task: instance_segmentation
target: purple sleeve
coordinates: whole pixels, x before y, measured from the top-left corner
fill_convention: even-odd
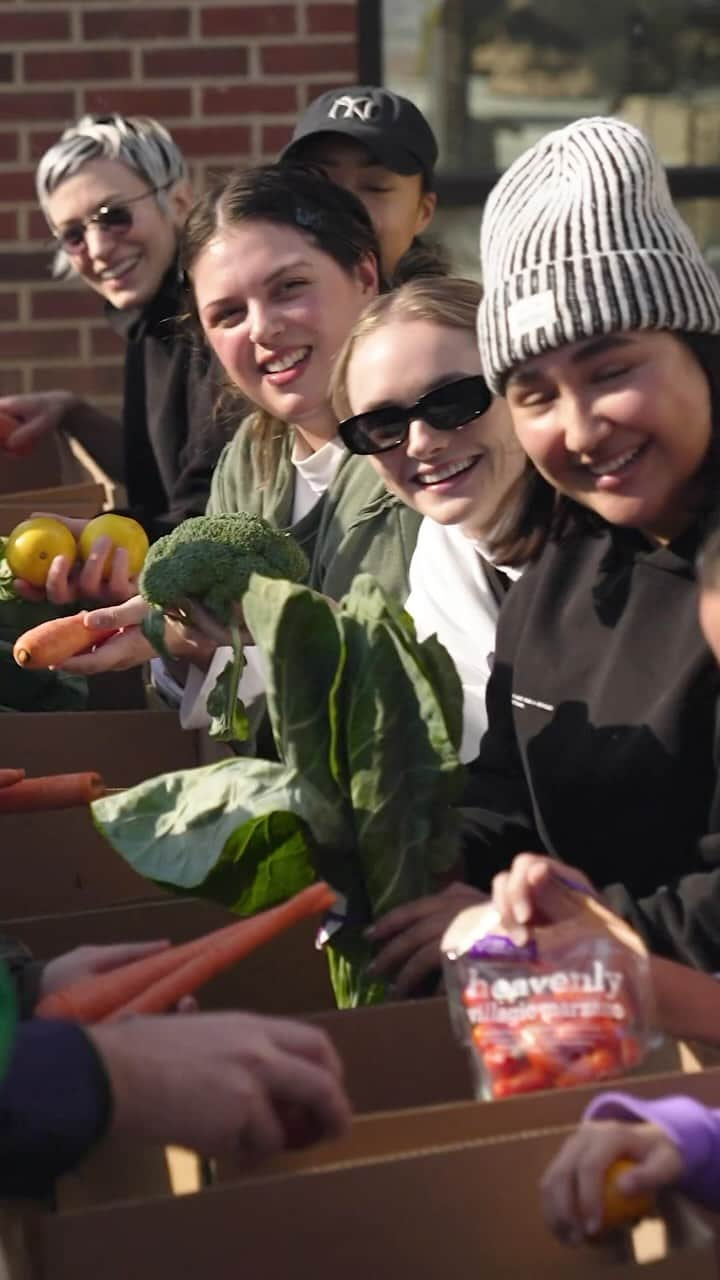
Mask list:
[[[693,1199],[712,1209],[720,1209],[720,1110],[710,1109],[690,1098],[678,1095],[647,1101],[619,1092],[599,1094],[585,1110],[584,1119],[604,1120],[611,1119],[648,1122],[656,1125],[664,1131],[681,1153],[685,1169],[678,1186],[680,1190]]]
[[[49,1193],[56,1178],[76,1165],[107,1129],[111,1111],[111,1093],[104,1067],[91,1042],[79,1026],[68,1022],[35,1019],[18,1025],[8,1070],[0,1088],[0,1196],[42,1196]]]

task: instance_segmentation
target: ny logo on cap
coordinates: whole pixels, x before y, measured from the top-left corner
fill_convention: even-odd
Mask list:
[[[339,118],[346,119],[356,118],[364,122],[371,120],[380,112],[380,105],[371,98],[366,96],[356,97],[345,95],[334,101],[328,113],[329,118],[335,119]]]

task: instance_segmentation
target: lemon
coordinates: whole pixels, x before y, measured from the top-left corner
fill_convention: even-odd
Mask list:
[[[93,544],[100,537],[110,537],[112,544],[103,565],[102,578],[109,578],[112,570],[113,551],[119,547],[127,549],[129,563],[128,572],[131,577],[135,576],[141,568],[148,550],[149,543],[144,528],[134,519],[115,514],[107,513],[92,519],[84,528],[79,538],[78,547],[80,558],[84,561],[88,558]]]
[[[44,587],[50,566],[55,557],[61,555],[74,562],[77,551],[75,539],[66,526],[55,518],[38,516],[23,521],[12,530],[5,543],[5,558],[14,575],[27,581],[37,587]]]

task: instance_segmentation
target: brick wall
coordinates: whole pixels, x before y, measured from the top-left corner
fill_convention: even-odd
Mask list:
[[[288,137],[296,115],[315,95],[336,84],[352,83],[356,76],[356,0],[315,3],[305,0],[276,3],[200,0],[102,3],[95,0],[0,0],[0,394],[66,386],[107,407],[115,407],[120,388],[121,345],[102,320],[100,300],[85,286],[50,280],[47,226],[34,204],[33,166],[64,126],[86,111],[112,111],[154,115],[168,126],[189,159],[198,191],[215,170],[272,159]]]

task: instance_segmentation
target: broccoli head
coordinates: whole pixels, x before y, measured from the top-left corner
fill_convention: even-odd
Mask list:
[[[291,535],[274,530],[263,518],[245,513],[200,516],[187,519],[172,532],[152,544],[147,554],[139,580],[140,593],[154,607],[143,623],[143,631],[155,648],[164,656],[164,612],[177,607],[185,598],[195,599],[230,631],[233,655],[207,699],[207,709],[211,718],[210,735],[221,741],[241,740],[248,736],[249,727],[245,709],[238,699],[238,686],[245,660],[237,610],[253,573],[300,582],[308,572],[308,561],[303,551]]]
[[[269,577],[300,581],[307,575],[308,563],[305,554],[291,535],[277,531],[260,517],[244,513],[199,516],[187,519],[173,531],[152,544],[147,554],[139,580],[140,592],[147,601],[161,610],[172,608],[184,597],[195,598],[222,623],[229,624],[233,616],[233,606],[240,602],[253,571]]]

